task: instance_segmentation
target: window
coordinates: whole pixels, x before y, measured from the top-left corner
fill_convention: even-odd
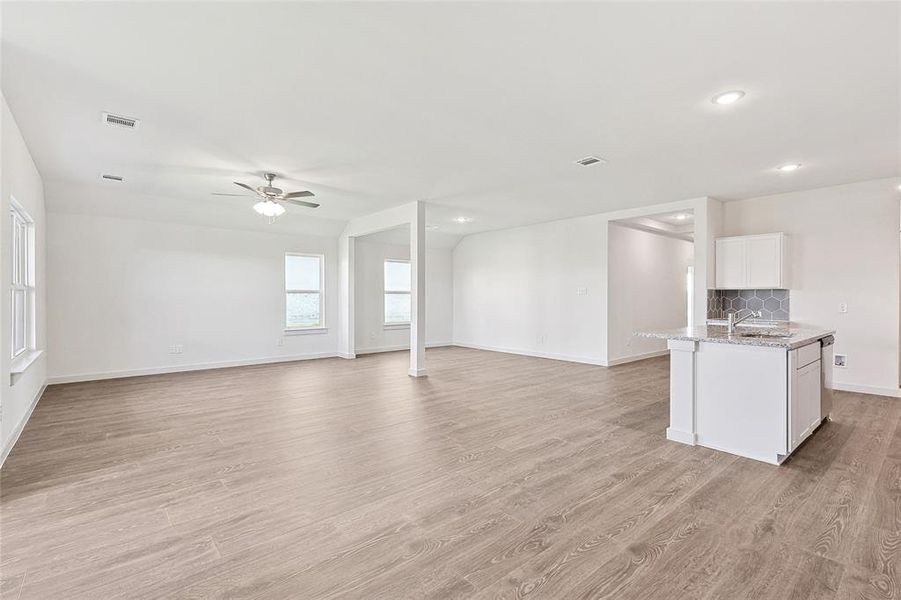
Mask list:
[[[384,325],[408,325],[411,317],[411,269],[409,261],[399,260],[386,260],[384,264]]]
[[[324,327],[323,302],[323,255],[286,254],[285,261],[286,313],[286,329],[308,329]]]
[[[11,309],[12,316],[11,337],[11,352],[12,358],[18,357],[30,349],[34,349],[35,331],[35,294],[34,271],[34,227],[32,219],[13,201],[10,212],[11,220],[11,233],[10,238],[12,246]]]

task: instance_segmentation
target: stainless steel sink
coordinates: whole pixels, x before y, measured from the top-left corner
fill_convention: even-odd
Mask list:
[[[784,333],[772,331],[753,331],[751,332],[745,332],[738,334],[738,337],[773,339],[783,340],[791,338],[793,334],[789,333]]]

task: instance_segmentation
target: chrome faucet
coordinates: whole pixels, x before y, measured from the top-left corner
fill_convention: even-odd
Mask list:
[[[729,313],[727,324],[729,334],[733,334],[735,331],[735,326],[751,317],[757,318],[761,318],[762,314],[760,311],[755,311],[751,310],[748,314],[743,317],[736,319],[736,316],[741,312],[740,310],[733,313]]]

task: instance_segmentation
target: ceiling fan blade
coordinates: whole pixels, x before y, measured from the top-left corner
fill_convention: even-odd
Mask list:
[[[250,197],[246,194],[240,194],[224,193],[220,193],[214,192],[210,194],[212,195],[219,196],[240,197]]]
[[[257,195],[259,195],[256,189],[253,188],[243,183],[237,182],[233,182],[237,185],[248,190]]]
[[[287,198],[282,199],[282,201],[292,204],[312,208],[316,208],[320,206],[319,204],[298,200]]]
[[[286,199],[298,198],[303,197],[311,197],[315,195],[309,191],[296,191],[298,192],[293,192],[285,194],[282,197]]]

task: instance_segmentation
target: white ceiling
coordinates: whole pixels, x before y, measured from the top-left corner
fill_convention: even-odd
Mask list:
[[[660,213],[613,221],[621,225],[649,232],[687,240],[693,240],[694,228],[694,215],[692,210]]]
[[[255,183],[255,175],[269,169],[285,176],[282,187],[315,191],[321,209],[289,209],[298,228],[327,227],[353,217],[417,199],[430,201],[429,220],[450,235],[708,195],[730,200],[898,174],[899,6],[895,3],[527,3],[80,3],[2,2],[2,87],[42,174],[55,190],[108,188],[107,195],[47,193],[50,210],[103,211],[109,208],[142,217],[149,208],[173,220],[190,210],[237,226],[253,218],[247,199],[212,197],[210,192],[236,192],[232,179]],[[140,130],[131,133],[101,125],[100,112],[106,110],[142,119]],[[715,92],[744,89],[747,97],[728,108],[710,103]],[[572,162],[590,153],[606,158],[608,164],[582,168]],[[101,172],[121,174],[128,179],[116,189],[98,179]],[[791,175],[773,171],[786,161],[805,164]],[[451,221],[462,214],[475,220],[462,226]]]
[[[394,245],[410,245],[410,225],[404,225],[386,230],[372,233],[356,238],[359,241],[374,243]],[[426,229],[426,246],[433,248],[453,248],[460,240],[461,236],[446,233],[436,230]]]

